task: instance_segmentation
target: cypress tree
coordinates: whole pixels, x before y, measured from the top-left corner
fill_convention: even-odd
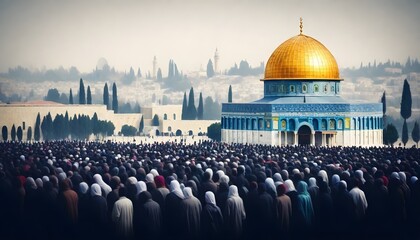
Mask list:
[[[204,110],[203,101],[202,94],[200,91],[199,99],[199,103],[197,109],[197,119],[199,120],[203,120]]]
[[[14,141],[16,140],[16,128],[14,124],[13,125],[11,131],[11,140]]]
[[[96,112],[95,112],[91,120],[92,130],[92,131],[94,135],[98,135],[100,132],[99,124],[98,121],[99,123],[98,117]]]
[[[381,101],[383,108],[383,113],[385,116],[386,112],[386,93],[384,90],[382,97],[381,96]]]
[[[413,128],[412,133],[412,138],[415,143],[416,143],[416,144],[418,148],[418,143],[420,139],[420,130],[418,122],[416,121]]]
[[[86,104],[86,100],[85,91],[84,84],[82,78],[80,79],[79,88],[79,104]]]
[[[3,126],[2,129],[2,135],[3,141],[7,141],[8,139],[8,130],[6,126]]]
[[[64,132],[64,137],[67,138],[70,134],[70,125],[68,112],[66,111],[64,118],[64,126],[63,130]]]
[[[144,120],[143,115],[140,121],[139,128],[139,132],[142,133],[144,129]]]
[[[214,72],[213,64],[210,58],[207,65],[207,76],[208,78],[213,77],[215,73]]]
[[[74,104],[73,98],[72,89],[70,89],[69,98],[69,104]]]
[[[186,96],[186,92],[184,92],[183,102],[182,109],[182,113],[181,120],[187,120],[187,108],[188,108]]]
[[[40,123],[41,125],[40,113],[38,113],[36,120],[34,132],[34,139],[35,141],[39,141],[40,139]]]
[[[387,135],[387,143],[393,146],[393,144],[397,141],[399,137],[398,132],[395,126],[392,123],[387,125],[386,133]]]
[[[155,114],[152,121],[152,125],[155,126],[159,126],[159,118],[157,114]]]
[[[157,72],[157,79],[158,81],[162,81],[163,77],[162,76],[162,72],[160,67]]]
[[[195,120],[197,116],[197,110],[195,106],[194,93],[193,87],[191,87],[189,94],[188,104],[187,111],[187,119],[190,120]]]
[[[406,78],[404,81],[402,96],[400,113],[403,118],[404,118],[404,122],[402,132],[402,141],[405,147],[406,144],[408,140],[408,129],[406,121],[411,116],[412,100],[410,86]]]
[[[23,131],[21,126],[20,125],[17,129],[17,138],[19,142],[22,141],[23,135]]]
[[[91,104],[90,105],[92,104],[92,99],[90,86],[88,84],[87,93],[87,104]]]
[[[112,104],[112,108],[114,111],[114,113],[118,113],[118,103],[117,88],[115,83],[114,81],[113,86]]]
[[[27,134],[27,141],[31,141],[32,139],[32,128],[30,127],[28,127]]]
[[[104,87],[103,94],[103,104],[106,105],[108,110],[109,110],[109,92],[107,83],[106,82]]]
[[[408,141],[409,136],[408,135],[408,130],[406,120],[404,120],[402,134],[402,139],[401,139],[405,148],[406,144]]]
[[[232,103],[232,88],[230,84],[228,94],[228,103]]]

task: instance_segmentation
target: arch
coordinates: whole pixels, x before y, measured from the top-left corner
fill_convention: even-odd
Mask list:
[[[246,130],[247,127],[246,124],[245,118],[241,118],[241,130]]]
[[[173,116],[173,120],[176,120],[176,114],[174,112]]]
[[[163,117],[163,120],[167,120],[168,117],[166,113],[165,113]]]
[[[313,127],[315,131],[319,130],[319,123],[318,119],[313,119],[312,121]]]
[[[189,136],[192,136],[193,135],[193,131],[191,130],[189,130],[188,133]]]
[[[289,88],[290,92],[293,93],[295,92],[295,85],[290,85]]]
[[[329,122],[329,129],[334,130],[336,129],[336,123],[335,119],[330,119]]]
[[[327,130],[327,120],[326,119],[322,119],[321,122],[321,130]]]
[[[303,124],[299,127],[298,132],[298,144],[301,145],[310,145],[311,143],[311,138],[312,132],[310,126],[306,125],[308,124]]]
[[[251,121],[251,130],[257,130],[257,121],[254,117]]]
[[[172,127],[170,126],[168,126],[168,132],[171,132],[172,131]]]
[[[319,85],[318,84],[314,84],[314,91],[315,93],[319,92]]]
[[[251,120],[248,118],[246,118],[246,128],[247,130],[251,130],[251,126],[250,123],[251,125]]]
[[[287,121],[284,119],[282,119],[281,122],[281,128],[282,130],[286,130],[287,128]]]
[[[295,129],[295,120],[293,119],[289,119],[289,129],[290,131],[294,131]]]
[[[156,136],[160,136],[160,131],[157,129],[156,128],[155,134]]]
[[[262,118],[259,118],[258,121],[258,130],[263,130],[264,128],[264,123]]]
[[[339,119],[337,122],[337,129],[343,129],[343,119]]]
[[[305,84],[302,84],[302,92],[305,93],[307,92],[307,84],[303,83]]]
[[[176,136],[181,136],[182,134],[182,132],[179,128],[176,132]]]
[[[356,120],[354,117],[351,122],[351,129],[355,130],[357,125]]]

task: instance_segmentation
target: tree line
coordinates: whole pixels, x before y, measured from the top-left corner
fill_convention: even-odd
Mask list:
[[[188,101],[187,100],[187,96],[185,91],[184,94],[182,107],[182,111],[181,120],[211,120],[220,118],[221,111],[221,107],[218,102],[213,100],[210,96],[206,97],[203,102],[203,96],[200,91],[198,106],[196,107],[195,103],[194,90],[192,86],[189,92]]]

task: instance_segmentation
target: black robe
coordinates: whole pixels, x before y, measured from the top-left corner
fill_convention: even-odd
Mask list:
[[[181,220],[183,227],[183,234],[185,239],[198,239],[200,235],[201,227],[201,215],[202,207],[200,201],[196,198],[192,196],[181,201],[180,205],[180,209],[182,214],[181,216]]]
[[[166,234],[168,237],[171,236],[171,238],[178,239],[182,239],[182,234],[180,233],[180,229],[182,229],[182,224],[180,220],[181,212],[180,203],[181,205],[182,198],[178,197],[175,193],[171,192],[166,196],[165,201],[165,207],[164,224],[164,228],[166,228]]]
[[[150,239],[157,240],[161,239],[163,235],[162,232],[162,214],[161,209],[159,204],[152,199],[152,195],[148,191],[142,192],[139,196],[139,201],[135,204],[137,204],[136,208],[139,210],[134,213],[137,215],[136,217],[138,225],[139,226],[135,226],[135,230],[137,230],[135,233],[138,238],[145,239]]]
[[[90,232],[91,230],[91,236],[95,238],[102,239],[108,235],[107,227],[108,221],[107,210],[108,212],[107,202],[105,198],[103,196],[95,195],[90,198],[89,205],[89,210],[90,216],[89,216],[91,227]]]
[[[214,240],[221,239],[223,236],[223,216],[219,207],[215,205],[211,204],[206,204],[203,209],[202,212],[201,223],[202,221],[202,235],[203,239],[210,240]]]

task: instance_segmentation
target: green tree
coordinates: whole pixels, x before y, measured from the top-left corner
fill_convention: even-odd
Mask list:
[[[144,129],[144,120],[143,115],[140,121],[139,128],[139,132],[142,133]]]
[[[69,98],[69,104],[74,104],[73,98],[72,89],[70,89]]]
[[[30,127],[28,127],[27,134],[27,141],[31,141],[32,139],[32,128]]]
[[[50,112],[43,118],[41,125],[41,127],[42,135],[44,140],[49,140],[54,139],[54,132],[53,121]]]
[[[157,79],[158,81],[162,81],[163,77],[162,78],[162,73],[161,68],[158,68],[157,75]]]
[[[103,94],[103,104],[106,105],[108,110],[109,110],[109,92],[107,83],[106,82],[104,87]]]
[[[99,134],[101,129],[100,130],[99,121],[96,111],[91,119],[92,131],[95,136]]]
[[[21,126],[20,125],[17,129],[17,138],[19,142],[21,142],[23,137],[23,131]]]
[[[412,138],[415,143],[416,143],[416,144],[418,148],[418,143],[420,139],[420,130],[418,122],[416,121],[413,128],[412,133]]]
[[[69,116],[67,110],[64,116],[64,122],[63,133],[64,131],[63,135],[65,139],[66,138],[70,135],[70,129]]]
[[[92,104],[92,99],[90,86],[88,84],[87,93],[87,104],[91,104],[90,105]]]
[[[213,123],[208,127],[207,132],[208,137],[215,141],[220,141],[221,139],[221,124],[219,123]]]
[[[134,126],[130,126],[126,124],[124,125],[123,125],[121,129],[121,133],[125,136],[135,136],[135,135],[137,131],[137,130]]]
[[[3,126],[2,129],[2,135],[3,141],[7,141],[8,139],[8,130],[6,126]]]
[[[213,64],[210,58],[207,65],[207,76],[208,78],[213,77],[215,73],[214,72]]]
[[[230,84],[228,92],[228,103],[232,103],[232,88]]]
[[[16,128],[14,124],[13,125],[11,131],[11,140],[14,141],[16,140]]]
[[[399,137],[398,132],[394,125],[391,123],[387,125],[386,133],[387,135],[387,143],[392,146],[397,141]]]
[[[60,102],[60,95],[59,91],[55,88],[51,89],[49,89],[47,94],[48,95],[44,97],[44,100],[47,101]]]
[[[34,132],[34,139],[35,141],[39,141],[41,136],[40,131],[40,123],[41,125],[40,113],[38,113],[36,120]]]
[[[197,109],[197,119],[199,120],[203,120],[204,110],[203,101],[202,94],[200,91],[199,99],[199,103]]]
[[[197,116],[197,110],[195,106],[194,93],[193,87],[191,87],[189,94],[188,104],[187,111],[187,119],[190,120],[195,120]]]
[[[159,118],[157,114],[155,114],[152,121],[152,125],[155,126],[159,126]]]
[[[385,126],[386,122],[386,93],[384,90],[382,97],[381,96],[381,101],[383,109],[383,123],[384,125],[382,126]]]
[[[405,147],[408,140],[408,129],[406,121],[411,115],[412,109],[411,111],[412,105],[412,98],[411,93],[410,86],[406,78],[404,82],[402,96],[400,113],[404,120],[404,122],[402,132],[402,141]]]
[[[182,120],[186,120],[187,118],[187,108],[188,108],[186,96],[186,92],[184,92],[183,102],[182,109],[182,114],[181,118]]]
[[[114,113],[118,113],[118,100],[117,91],[117,87],[114,81],[113,86],[112,103],[112,110],[114,110]]]
[[[79,88],[79,104],[86,104],[86,100],[85,91],[84,84],[82,78],[80,79]]]

